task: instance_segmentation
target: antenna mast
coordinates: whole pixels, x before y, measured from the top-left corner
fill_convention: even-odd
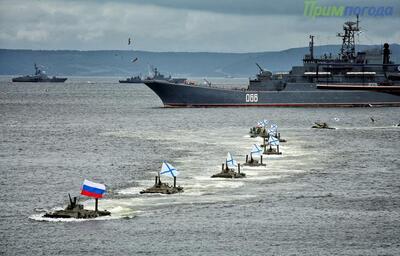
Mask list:
[[[359,18],[357,14],[357,22],[347,21],[343,26],[344,33],[338,33],[338,35],[337,36],[342,38],[341,55],[342,60],[347,61],[351,61],[355,59],[356,56],[355,47],[356,49],[355,34],[360,31],[359,26]]]
[[[311,60],[314,60],[314,50],[313,52],[314,48],[313,50],[314,46],[314,36],[312,35],[310,35],[310,39],[309,46],[310,56]]]

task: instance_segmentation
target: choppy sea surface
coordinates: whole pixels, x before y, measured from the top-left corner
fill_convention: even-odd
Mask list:
[[[30,83],[11,83],[9,77],[0,77],[0,84],[0,210],[0,254],[9,255],[400,255],[400,128],[393,125],[400,122],[400,108],[162,108],[162,103],[152,91],[142,84],[117,84],[118,78],[71,78],[64,84]],[[243,167],[248,178],[235,180],[211,179],[211,175],[219,171],[228,151],[242,164],[253,143],[261,143],[261,139],[248,137],[248,129],[264,118],[278,123],[280,135],[288,142],[280,144],[281,156],[265,156],[266,168]],[[111,211],[113,216],[92,220],[50,220],[42,217],[44,212],[62,208],[67,204],[67,194],[79,195],[81,183],[85,179],[107,184],[108,193],[99,203],[99,207]],[[176,183],[184,187],[184,193],[171,195],[140,195],[139,191],[151,185],[163,159],[167,160],[181,172]],[[326,121],[337,130],[316,130],[310,128],[314,121]],[[219,80],[213,82],[245,84],[245,79]],[[80,197],[86,208],[93,208],[95,202],[88,198]],[[164,181],[173,183],[167,176]]]

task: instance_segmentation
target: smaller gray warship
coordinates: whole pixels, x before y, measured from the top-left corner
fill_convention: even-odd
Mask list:
[[[171,83],[185,83],[187,79],[185,78],[174,78],[170,76],[172,75],[166,76],[165,76],[159,72],[157,68],[154,68],[153,70],[153,74],[155,74],[151,77],[147,77],[146,80],[156,80],[167,81]]]
[[[144,79],[143,81],[142,78],[139,76],[133,76],[135,77],[131,77],[124,80],[119,80],[119,83],[143,83]]]
[[[43,217],[50,218],[67,218],[86,219],[90,219],[99,217],[104,216],[108,216],[112,214],[110,212],[106,210],[102,211],[98,210],[98,202],[96,198],[95,210],[90,210],[84,209],[83,205],[78,203],[77,201],[77,197],[75,197],[72,201],[70,194],[68,194],[69,198],[69,202],[68,206],[64,209],[46,213]]]
[[[45,71],[41,70],[35,63],[34,66],[35,70],[35,74],[33,75],[29,75],[18,77],[13,78],[12,81],[13,82],[56,82],[61,83],[66,81],[68,79],[66,78],[59,78],[54,76],[52,77],[47,76],[45,73]]]
[[[166,76],[160,73],[157,68],[153,68],[152,71],[153,75],[145,78],[141,78],[140,76],[136,76],[128,78],[124,80],[119,80],[119,83],[144,83],[145,81],[158,80],[163,81],[167,81],[171,83],[182,83],[186,82],[187,79],[185,78],[174,78],[170,76]]]

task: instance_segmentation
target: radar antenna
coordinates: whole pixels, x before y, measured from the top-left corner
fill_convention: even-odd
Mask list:
[[[359,17],[357,14],[357,22],[347,21],[343,26],[344,33],[338,33],[337,36],[342,38],[341,54],[340,55],[343,61],[353,61],[356,57],[356,49],[355,34],[359,32],[360,31],[359,26]]]

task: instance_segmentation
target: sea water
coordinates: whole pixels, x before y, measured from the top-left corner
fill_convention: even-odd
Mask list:
[[[9,77],[1,77],[0,82],[0,174],[0,254],[13,255],[305,255],[400,255],[400,128],[393,125],[400,122],[400,108],[163,108],[160,99],[143,84],[118,84],[118,78],[71,78],[65,83],[11,83]],[[262,119],[274,120],[282,136],[287,142],[280,145],[281,156],[264,156],[265,167],[242,167],[246,179],[210,179],[211,175],[219,172],[229,151],[238,162],[243,163],[253,144],[261,144],[261,139],[248,136],[249,129]],[[68,193],[77,197],[84,178],[107,185],[107,194],[99,203],[99,208],[111,211],[112,215],[94,220],[60,220],[42,218],[44,212],[64,208],[68,201]],[[140,195],[141,190],[152,185],[163,160],[167,160],[179,170],[177,184],[184,187],[184,193],[171,195],[148,194]],[[215,83],[240,85],[246,83],[246,79],[208,79]],[[314,121],[326,122],[337,130],[311,130]],[[94,201],[81,196],[80,201],[89,209],[94,207]],[[166,177],[162,181],[173,183],[170,178]]]

